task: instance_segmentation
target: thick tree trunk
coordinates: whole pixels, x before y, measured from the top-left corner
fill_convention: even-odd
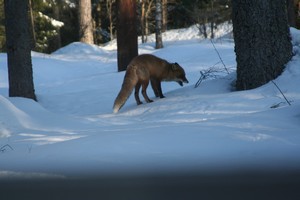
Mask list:
[[[29,1],[27,0],[17,1],[19,0],[5,0],[4,4],[5,6],[5,18],[6,40],[8,63],[9,87],[9,97],[21,97],[30,98],[36,100],[34,89],[33,76],[31,56],[31,36],[28,13],[29,9]]]
[[[252,89],[260,86],[274,79],[282,73],[285,64],[291,59],[292,53],[292,47],[290,39],[286,9],[286,0],[232,0],[233,18],[233,26],[237,67],[237,77],[236,86],[238,90]]]
[[[155,25],[156,27],[155,26],[156,32],[156,49],[163,48],[162,37],[162,1],[160,0],[156,0],[156,14],[155,19],[156,23]]]
[[[91,8],[91,0],[79,0],[79,33],[80,41],[89,44],[94,44],[93,31],[92,11]]]
[[[122,71],[126,70],[127,66],[132,59],[138,55],[137,33],[136,14],[136,1],[134,0],[117,0],[117,37],[118,59],[118,71]]]

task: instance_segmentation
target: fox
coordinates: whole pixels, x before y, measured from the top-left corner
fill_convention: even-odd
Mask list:
[[[137,105],[143,104],[142,103],[139,97],[139,91],[142,86],[142,94],[144,98],[147,103],[154,102],[148,96],[146,90],[150,82],[153,90],[156,97],[164,98],[165,97],[162,92],[161,85],[161,81],[173,81],[177,82],[181,86],[183,86],[183,83],[189,83],[186,77],[185,71],[177,62],[173,63],[170,63],[167,61],[151,54],[141,54],[132,59],[127,68],[121,88],[114,102],[113,109],[113,113],[117,113],[123,106],[131,94],[134,88],[135,90],[134,94]]]

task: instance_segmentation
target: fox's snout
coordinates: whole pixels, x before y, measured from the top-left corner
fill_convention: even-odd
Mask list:
[[[190,83],[189,82],[185,77],[182,81],[182,82],[186,83]]]
[[[177,83],[181,86],[183,86],[183,83],[189,83],[189,82],[185,77],[182,79],[177,81]]]

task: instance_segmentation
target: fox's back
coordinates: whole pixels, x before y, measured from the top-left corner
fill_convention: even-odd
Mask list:
[[[167,67],[169,64],[167,61],[150,54],[143,54],[134,58],[130,63],[128,67],[129,68],[133,68],[133,67],[142,74],[145,74],[146,76],[159,77],[167,71]]]

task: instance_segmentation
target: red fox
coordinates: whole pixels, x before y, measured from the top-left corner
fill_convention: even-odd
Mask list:
[[[135,87],[135,98],[138,105],[142,103],[139,97],[139,90],[142,85],[142,94],[144,98],[147,103],[154,102],[147,96],[146,90],[150,81],[153,90],[156,97],[164,98],[161,87],[161,81],[174,81],[183,87],[183,83],[188,83],[185,73],[184,69],[177,63],[170,63],[167,61],[150,54],[144,54],[136,57],[130,62],[127,68],[121,89],[118,95],[115,100],[113,108],[113,112],[117,113],[125,103],[128,98],[132,92]]]

